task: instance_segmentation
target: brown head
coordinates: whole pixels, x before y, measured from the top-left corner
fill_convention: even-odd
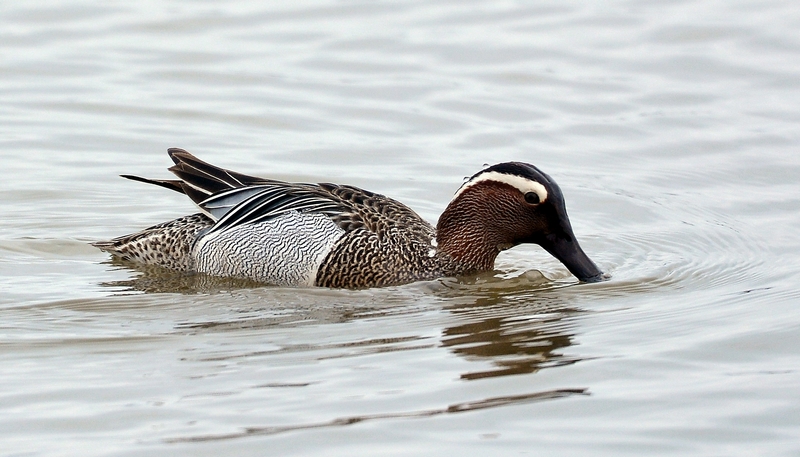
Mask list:
[[[581,281],[594,282],[604,279],[603,273],[582,250],[572,230],[561,190],[551,178],[532,165],[519,162],[509,162],[491,166],[474,175],[459,189],[439,220],[437,227],[437,241],[439,249],[464,265],[464,272],[488,270],[492,269],[498,252],[523,243],[534,243],[541,246],[561,262]]]

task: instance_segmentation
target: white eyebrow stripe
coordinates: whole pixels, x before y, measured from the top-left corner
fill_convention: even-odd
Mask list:
[[[465,184],[455,193],[452,200],[456,199],[465,191],[471,187],[481,182],[490,181],[498,182],[510,185],[518,189],[523,195],[529,192],[535,192],[539,197],[540,202],[544,202],[549,194],[546,189],[541,183],[516,175],[501,173],[494,171],[483,173]]]

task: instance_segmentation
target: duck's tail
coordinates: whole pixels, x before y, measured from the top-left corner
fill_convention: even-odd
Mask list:
[[[131,175],[121,175],[122,177],[136,181],[152,184],[185,194],[198,204],[217,193],[223,191],[246,186],[270,183],[274,181],[239,173],[212,165],[197,158],[186,150],[179,148],[169,148],[168,153],[175,165],[168,169],[179,178],[179,180],[162,180],[152,179]]]

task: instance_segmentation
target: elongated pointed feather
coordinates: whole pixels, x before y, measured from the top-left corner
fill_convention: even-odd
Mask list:
[[[169,148],[168,153],[178,167],[187,173],[194,173],[205,176],[226,184],[229,188],[241,187],[256,184],[263,182],[272,182],[271,180],[247,175],[215,166],[201,160],[185,150],[177,148]]]
[[[341,204],[307,188],[299,188],[292,186],[266,186],[260,186],[260,191],[253,192],[252,187],[243,188],[238,192],[231,191],[225,193],[224,200],[232,202],[238,198],[236,194],[241,193],[243,198],[234,207],[215,206],[216,198],[212,197],[202,204],[203,209],[214,214],[224,213],[208,233],[227,230],[238,225],[263,221],[292,211],[325,213],[332,216],[346,211]]]
[[[213,215],[216,220],[220,219],[228,212],[235,207],[241,204],[246,200],[256,194],[262,193],[266,190],[264,186],[250,186],[239,188],[232,191],[224,191],[213,196],[201,202],[199,206]]]
[[[200,200],[192,199],[197,203],[206,199],[210,196],[221,191],[230,189],[230,186],[220,182],[209,176],[185,171],[181,169],[179,170],[173,167],[169,169],[179,178],[183,181],[184,186],[188,186],[194,189],[199,196],[201,196]]]
[[[181,193],[185,193],[182,186],[182,182],[177,180],[158,180],[145,178],[133,175],[120,175],[121,177],[135,181],[147,183],[152,184],[172,190]]]

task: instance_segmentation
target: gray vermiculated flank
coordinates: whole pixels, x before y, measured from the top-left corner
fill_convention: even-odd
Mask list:
[[[291,211],[261,222],[238,225],[200,238],[195,245],[193,251],[197,271],[215,275],[245,278],[272,284],[290,286],[303,285],[312,286],[321,263],[344,232],[328,217],[322,214]]]

